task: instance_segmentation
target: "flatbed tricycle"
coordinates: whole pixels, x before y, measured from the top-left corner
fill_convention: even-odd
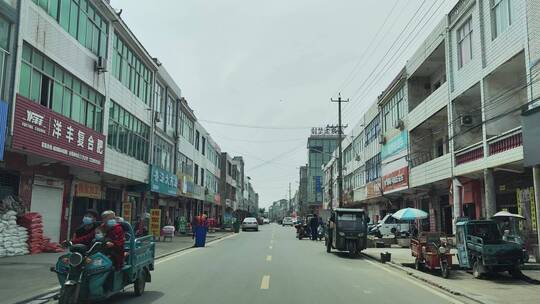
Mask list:
[[[420,271],[424,268],[431,270],[440,270],[443,278],[449,278],[452,261],[452,255],[446,239],[442,239],[440,233],[436,232],[422,232],[415,238],[411,239],[411,253],[414,258],[415,256],[415,268]]]
[[[125,233],[125,262],[121,269],[115,270],[113,263],[109,257],[103,253],[101,249],[103,244],[95,241],[89,249],[87,245],[69,243],[69,252],[58,259],[56,266],[50,269],[57,274],[61,288],[59,296],[59,304],[68,304],[104,300],[115,294],[123,291],[126,286],[133,284],[135,295],[139,296],[143,294],[146,283],[151,281],[150,271],[154,270],[155,245],[152,236],[146,236],[137,239],[131,225],[123,221],[122,226]]]

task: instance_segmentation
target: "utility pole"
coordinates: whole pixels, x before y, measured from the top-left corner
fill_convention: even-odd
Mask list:
[[[290,211],[292,209],[291,206],[292,208],[291,193],[291,184],[289,181],[289,207],[288,205]]]
[[[337,100],[331,99],[331,102],[338,102],[338,144],[337,142],[338,148],[338,207],[341,208],[343,204],[342,200],[343,198],[343,185],[342,172],[343,168],[342,157],[342,144],[341,146],[343,134],[342,129],[342,123],[341,104],[344,102],[349,102],[349,99],[345,100],[341,98],[340,92]]]

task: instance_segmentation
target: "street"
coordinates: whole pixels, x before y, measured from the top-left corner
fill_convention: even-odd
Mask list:
[[[217,241],[202,249],[191,249],[165,258],[156,262],[156,268],[143,296],[139,298],[134,297],[131,289],[125,293],[112,298],[108,303],[258,303],[414,303],[461,303],[439,292],[414,281],[366,258],[351,259],[344,255],[336,253],[327,254],[321,242],[314,242],[307,240],[298,241],[295,237],[294,228],[273,224],[261,226],[260,232],[244,232]]]

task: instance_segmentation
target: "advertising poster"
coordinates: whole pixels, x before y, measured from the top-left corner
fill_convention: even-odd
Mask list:
[[[122,216],[125,222],[131,223],[132,217],[132,204],[130,203],[123,203],[122,209],[123,211]]]
[[[161,209],[151,209],[150,212],[149,234],[154,236],[155,237],[160,237],[161,219]]]

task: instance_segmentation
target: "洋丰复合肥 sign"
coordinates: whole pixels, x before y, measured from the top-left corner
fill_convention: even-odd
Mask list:
[[[104,169],[105,139],[104,135],[64,116],[55,112],[48,108],[18,95],[16,101],[13,134],[13,148],[22,151],[31,153],[85,168],[102,172]]]

